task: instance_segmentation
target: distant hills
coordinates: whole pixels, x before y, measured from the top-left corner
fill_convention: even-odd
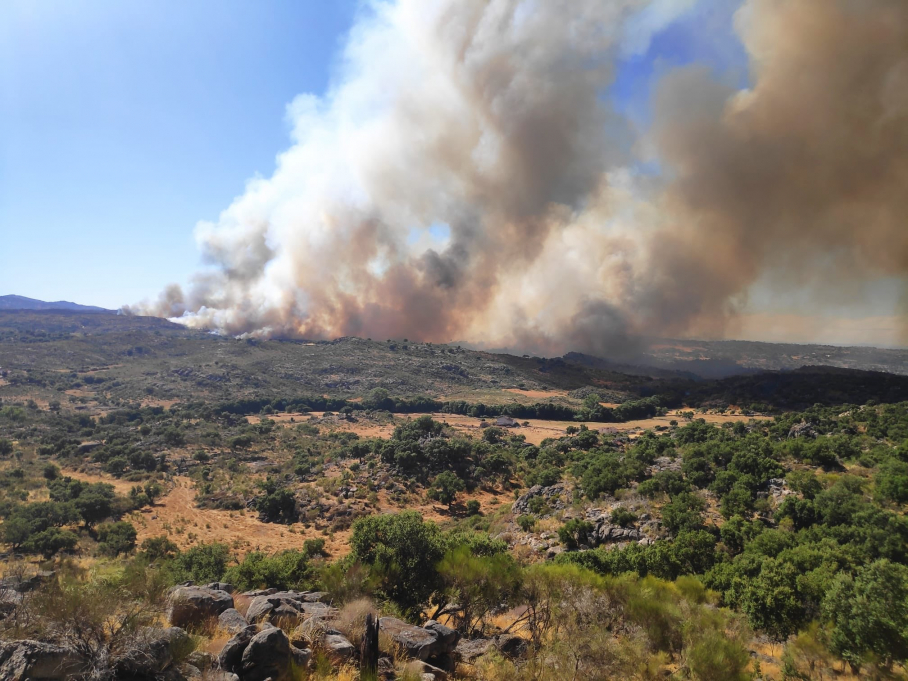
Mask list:
[[[66,301],[48,302],[17,295],[5,295],[0,297],[0,310],[64,310],[86,312],[100,312],[113,313],[116,311],[94,306],[88,306]]]

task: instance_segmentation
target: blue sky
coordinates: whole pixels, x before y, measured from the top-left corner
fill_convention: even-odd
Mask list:
[[[299,92],[323,92],[329,80],[333,56],[356,11],[353,0],[268,1],[228,0],[80,0],[52,1],[4,0],[0,5],[0,294],[15,293],[48,300],[66,299],[113,307],[153,295],[170,281],[185,281],[199,264],[192,231],[199,219],[215,219],[255,174],[270,175],[276,154],[289,145],[284,108]]]

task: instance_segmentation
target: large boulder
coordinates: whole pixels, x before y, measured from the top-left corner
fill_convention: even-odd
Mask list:
[[[471,664],[478,658],[484,655],[494,647],[494,641],[491,639],[476,639],[472,640],[462,640],[458,642],[455,651],[456,656],[462,661]]]
[[[438,635],[435,631],[408,624],[398,619],[390,617],[382,617],[379,621],[380,629],[386,633],[401,649],[403,653],[412,658],[424,661],[445,651],[445,646],[440,643]]]
[[[57,645],[30,640],[0,642],[0,681],[17,681],[25,679],[37,681],[61,681],[79,676],[89,670],[86,660],[73,651]]]
[[[243,681],[264,681],[269,678],[273,681],[293,681],[307,665],[311,656],[311,651],[307,649],[299,649],[292,646],[289,639],[282,629],[274,627],[267,627],[253,637],[242,654],[240,675]]]
[[[235,589],[233,585],[229,583],[219,582],[214,582],[205,586],[207,589],[223,591],[227,593],[232,594]]]
[[[242,656],[246,648],[252,639],[256,634],[256,628],[253,624],[236,633],[223,647],[218,656],[218,664],[221,670],[233,673],[240,673],[242,664]]]
[[[229,608],[218,615],[218,627],[229,634],[234,635],[246,628],[249,624],[247,620],[234,608]]]
[[[246,618],[248,622],[253,623],[282,621],[287,624],[296,624],[314,616],[328,618],[336,614],[337,610],[321,602],[305,602],[305,594],[297,592],[279,592],[272,594],[259,596],[253,599],[246,612]]]
[[[422,628],[431,631],[436,634],[440,653],[450,653],[454,651],[460,638],[460,634],[455,630],[441,624],[434,620],[428,620]]]
[[[193,586],[184,586],[173,589],[170,595],[167,613],[168,619],[173,626],[183,627],[200,625],[217,618],[223,611],[234,607],[233,597],[228,592]]]
[[[334,661],[340,663],[344,662],[352,658],[356,655],[356,647],[346,638],[340,634],[331,633],[324,636],[322,643],[329,657]]]
[[[118,675],[128,678],[135,677],[153,677],[172,666],[175,661],[183,657],[192,648],[192,641],[186,631],[178,627],[161,628],[157,627],[144,627],[138,631],[135,649],[137,654],[126,657],[117,664]]]

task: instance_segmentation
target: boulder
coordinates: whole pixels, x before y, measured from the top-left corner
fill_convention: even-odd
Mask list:
[[[187,657],[186,662],[204,672],[216,666],[217,658],[210,653],[202,651],[194,651]]]
[[[235,634],[223,647],[218,656],[218,663],[221,670],[233,673],[239,673],[241,669],[242,656],[246,648],[252,639],[256,634],[256,626],[250,625],[243,630]]]
[[[307,649],[302,650],[292,646],[287,636],[282,630],[275,627],[269,627],[256,634],[249,642],[242,654],[240,675],[243,681],[264,681],[269,678],[273,681],[292,681],[298,676],[298,670],[305,668],[311,656],[311,651]]]
[[[225,591],[213,590],[202,587],[184,586],[173,589],[170,595],[167,613],[167,618],[172,625],[180,627],[199,625],[216,618],[224,611],[235,606],[232,596]]]
[[[455,651],[455,655],[464,662],[472,664],[475,660],[488,652],[493,647],[494,641],[490,639],[476,639],[472,640],[462,640],[458,642]]]
[[[431,631],[436,634],[439,646],[439,653],[450,653],[455,650],[460,637],[460,635],[457,631],[439,623],[433,620],[428,620],[422,628]]]
[[[444,650],[438,639],[438,634],[433,631],[420,627],[410,625],[398,619],[390,617],[382,617],[379,621],[380,629],[386,633],[401,648],[403,653],[412,658],[424,661],[435,655],[440,654]]]
[[[323,602],[329,600],[329,594],[326,592],[305,592],[304,595],[303,600],[308,603]]]
[[[273,594],[258,596],[251,602],[247,610],[246,618],[249,623],[257,623],[265,621],[276,621],[282,619],[292,624],[295,620],[300,622],[314,616],[325,618],[336,616],[337,610],[321,602],[303,602],[304,595],[297,592],[278,592]]]
[[[209,584],[204,587],[213,590],[223,591],[231,595],[235,590],[234,586],[228,583],[220,582],[214,582]]]
[[[23,679],[38,681],[52,681],[69,679],[88,672],[89,668],[86,660],[73,651],[57,645],[30,640],[0,641],[0,681],[16,681]]]
[[[338,634],[326,634],[322,641],[327,653],[332,660],[340,663],[348,660],[355,656],[356,652],[355,646],[346,638],[342,635]]]
[[[129,678],[133,676],[142,677],[153,677],[168,668],[187,651],[191,648],[192,642],[186,631],[178,627],[159,628],[155,627],[145,627],[139,630],[137,644],[141,654],[133,656],[118,665],[118,675]]]
[[[502,634],[495,637],[495,645],[502,654],[511,658],[519,658],[524,656],[528,650],[529,644],[525,639],[509,634]]]
[[[219,628],[233,635],[241,631],[247,627],[249,623],[235,608],[229,608],[218,615],[218,624]]]

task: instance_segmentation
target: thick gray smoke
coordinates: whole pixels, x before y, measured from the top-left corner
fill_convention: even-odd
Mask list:
[[[157,302],[137,309],[230,334],[315,338],[351,335],[444,341],[464,339],[556,352],[571,349],[601,353],[627,349],[642,335],[722,335],[754,283],[763,278],[825,288],[908,274],[908,1],[901,0],[749,0],[736,15],[736,25],[751,59],[752,89],[734,92],[697,67],[668,73],[656,89],[654,129],[643,137],[608,106],[602,94],[613,79],[615,58],[691,4],[688,0],[400,0],[378,6],[351,31],[339,77],[326,98],[300,96],[289,108],[294,140],[271,178],[254,180],[216,222],[198,227],[198,244],[211,267],[186,292],[171,286]],[[658,181],[632,172],[635,149],[653,148],[665,174]]]

